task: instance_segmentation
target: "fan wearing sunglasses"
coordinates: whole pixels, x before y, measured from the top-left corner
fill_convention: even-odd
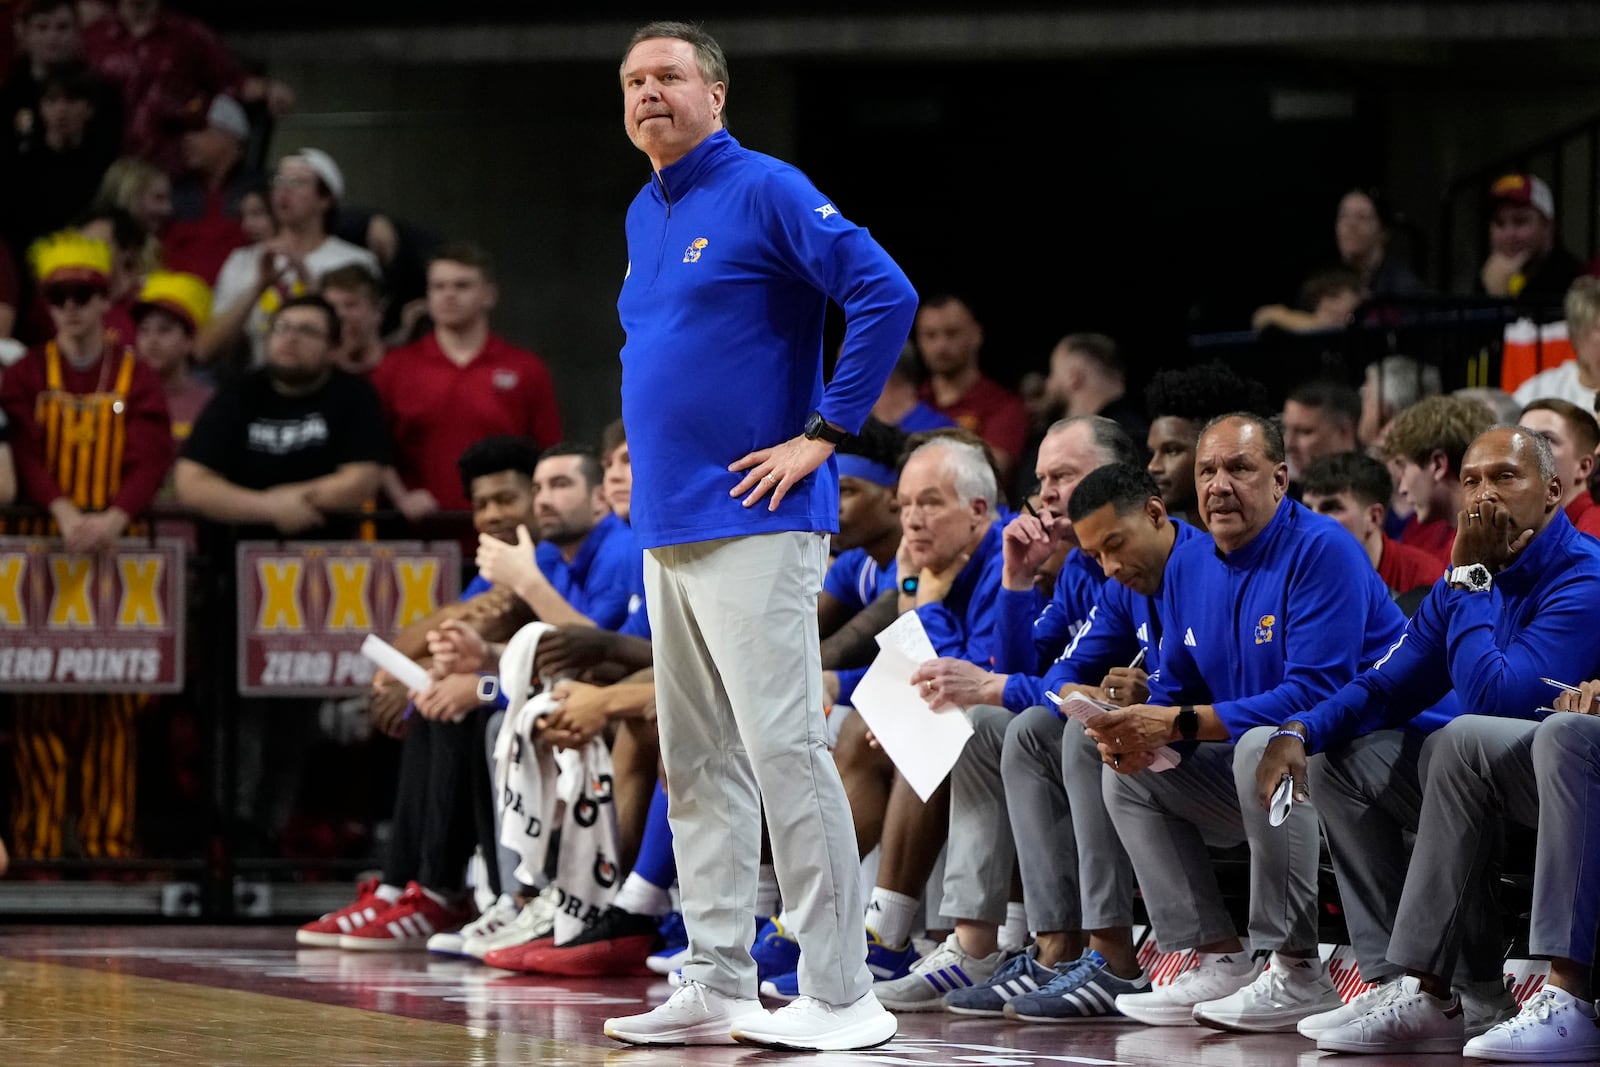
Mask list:
[[[171,465],[174,449],[162,384],[157,373],[105,332],[112,254],[106,243],[70,230],[40,239],[29,252],[56,331],[56,338],[30,351],[0,378],[0,406],[11,428],[13,453],[23,500],[49,512],[49,521],[32,532],[59,535],[68,551],[85,554],[113,548],[132,520],[147,508]],[[88,858],[125,858],[134,854],[135,748],[134,715],[138,694],[19,694],[15,699],[16,796],[12,808],[14,847],[23,858],[61,857],[70,798],[82,797],[76,817],[78,845]]]

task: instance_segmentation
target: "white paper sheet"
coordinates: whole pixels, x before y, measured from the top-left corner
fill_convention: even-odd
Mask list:
[[[950,771],[974,731],[963,709],[950,707],[935,711],[929,708],[918,689],[909,682],[912,674],[927,659],[911,660],[892,645],[883,647],[854,692],[853,703],[891,760],[920,798],[926,801]]]
[[[1080,692],[1073,692],[1063,699],[1053,692],[1047,692],[1046,697],[1068,717],[1087,726],[1092,720],[1109,711],[1120,710],[1118,706],[1098,701]],[[1181,761],[1180,754],[1166,745],[1153,751],[1154,761],[1148,769],[1158,773],[1175,768]]]
[[[892,648],[905,658],[918,665],[939,657],[921,622],[920,616],[914,611],[908,611],[900,616],[874,638],[881,649]]]
[[[431,686],[431,677],[425,669],[385,641],[371,633],[364,639],[360,652],[378,667],[387,672],[410,690],[425,691]]]

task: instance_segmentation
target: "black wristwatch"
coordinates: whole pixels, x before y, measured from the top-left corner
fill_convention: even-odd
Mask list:
[[[1199,721],[1198,716],[1193,706],[1182,706],[1179,711],[1175,723],[1179,735],[1183,740],[1190,741],[1196,740],[1199,727]]]
[[[836,446],[842,443],[848,435],[846,431],[838,429],[828,423],[818,411],[813,411],[808,417],[804,426],[803,434],[805,438],[813,440],[821,440]]]
[[[900,579],[900,591],[906,595],[915,595],[918,589],[919,583],[919,577],[916,575],[910,575]]]

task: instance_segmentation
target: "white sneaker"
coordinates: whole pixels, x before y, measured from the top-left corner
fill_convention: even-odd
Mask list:
[[[728,997],[698,982],[685,981],[666,1002],[645,1013],[610,1019],[604,1025],[604,1033],[615,1040],[638,1045],[732,1045],[734,1029],[745,1023],[759,1024],[768,1015],[757,1000]]]
[[[1228,996],[1196,1004],[1193,1010],[1194,1021],[1217,1029],[1249,1033],[1292,1032],[1301,1019],[1341,1006],[1342,1000],[1318,958],[1294,958],[1274,952],[1270,966],[1249,985]]]
[[[1547,986],[1530,999],[1515,1017],[1468,1041],[1463,1051],[1463,1056],[1506,1062],[1594,1062],[1600,1059],[1600,1022],[1592,1006],[1555,987]]]
[[[954,989],[976,986],[987,982],[1006,959],[1006,952],[999,950],[984,958],[971,956],[961,949],[957,934],[953,933],[934,950],[911,966],[910,973],[900,979],[874,983],[875,1002],[890,1010],[909,1012],[943,1011],[945,994]]]
[[[1358,1019],[1396,993],[1400,987],[1398,981],[1390,980],[1378,984],[1360,994],[1347,1003],[1327,1011],[1304,1018],[1295,1026],[1296,1032],[1315,1042],[1323,1033]]]
[[[1508,979],[1503,977],[1485,982],[1467,983],[1454,988],[1460,999],[1463,1010],[1465,1033],[1468,1039],[1476,1037],[1498,1025],[1516,1017],[1520,1010]]]
[[[481,960],[490,951],[524,944],[551,935],[560,902],[561,892],[552,885],[523,907],[514,920],[499,929],[486,934],[465,938],[461,950],[462,955]]]
[[[1369,1054],[1427,1053],[1458,1054],[1465,1043],[1463,1010],[1456,995],[1445,1002],[1422,991],[1418,979],[1408,976],[1393,984],[1397,987],[1392,995],[1358,1018],[1321,1034],[1316,1047],[1322,1051]]]
[[[739,1025],[733,1031],[733,1038],[743,1044],[795,1051],[851,1051],[875,1047],[890,1041],[897,1032],[897,1018],[882,1006],[873,991],[869,991],[851,1005],[834,1006],[808,996],[801,996],[763,1019],[757,1018]]]
[[[519,909],[513,897],[503,893],[480,917],[457,931],[433,934],[428,940],[426,946],[429,952],[446,955],[464,956],[463,946],[467,939],[473,937],[485,937],[511,924],[518,917]]]
[[[1224,998],[1250,985],[1262,971],[1264,961],[1250,959],[1241,951],[1224,954],[1203,954],[1198,965],[1184,972],[1168,984],[1146,993],[1118,995],[1116,1002],[1117,1009],[1135,1021],[1153,1026],[1187,1025],[1194,1023],[1194,1005]]]

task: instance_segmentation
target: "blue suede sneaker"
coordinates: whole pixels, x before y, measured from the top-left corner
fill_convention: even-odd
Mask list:
[[[751,950],[751,954],[757,966],[758,983],[797,971],[800,948],[798,943],[776,919],[769,919],[759,931]]]
[[[1007,1004],[1016,997],[1036,991],[1054,979],[1060,972],[1037,963],[1037,948],[1030,948],[1027,952],[1017,954],[1000,967],[987,982],[971,987],[954,989],[945,995],[945,1009],[953,1013],[974,1016],[1003,1016]]]
[[[1120,979],[1108,970],[1104,958],[1097,952],[1090,950],[1077,960],[1056,965],[1057,976],[1035,991],[1012,998],[1002,1009],[1005,1017],[1028,1022],[1056,1023],[1093,1022],[1134,1022],[1117,1008],[1116,999],[1119,995],[1149,992],[1150,986],[1148,976],[1141,973],[1137,980]]]
[[[895,949],[884,944],[870,927],[866,931],[868,948],[866,962],[875,982],[892,981],[906,976],[917,957],[916,951],[909,939],[903,948]]]
[[[680,969],[687,956],[688,950],[687,934],[680,911],[673,911],[662,917],[657,927],[664,946],[650,955],[646,961],[647,968],[658,975],[669,975]]]
[[[790,972],[785,974],[775,976],[770,979],[761,981],[759,988],[760,995],[787,1002],[794,1000],[799,996],[798,989],[798,972]]]

